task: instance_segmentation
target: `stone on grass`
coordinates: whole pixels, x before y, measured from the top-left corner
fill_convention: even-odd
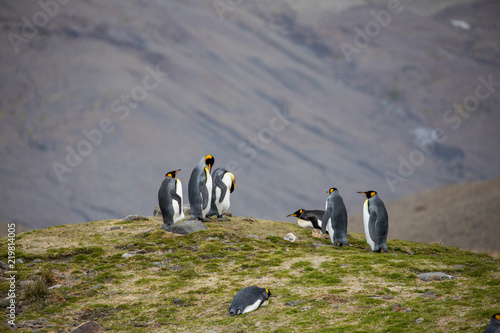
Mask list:
[[[70,332],[73,333],[95,333],[104,332],[104,331],[97,323],[93,321],[88,321],[90,322],[86,322],[80,325]]]
[[[294,307],[297,305],[301,304],[305,302],[305,300],[294,300],[292,301],[291,301],[284,303],[285,306]]]
[[[432,281],[438,281],[443,280],[456,279],[456,277],[451,275],[446,274],[441,272],[432,272],[428,273],[423,273],[418,275],[418,277],[419,279],[427,282]]]
[[[107,231],[114,230],[123,229],[123,226],[111,226],[113,227],[109,227],[106,229]]]
[[[122,222],[129,221],[135,221],[144,220],[148,220],[148,218],[146,216],[138,214],[131,214],[133,215],[129,215],[122,219]]]
[[[298,238],[292,233],[288,233],[288,234],[284,236],[284,239],[289,241],[292,242],[296,242],[294,241]]]
[[[165,227],[163,225],[161,229],[165,230],[165,231],[183,235],[192,233],[197,231],[206,230],[207,230],[207,227],[201,221],[197,220],[188,220],[183,222]]]

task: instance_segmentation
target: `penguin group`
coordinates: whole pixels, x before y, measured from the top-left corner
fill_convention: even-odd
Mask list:
[[[215,216],[220,220],[230,206],[230,197],[235,189],[235,175],[223,168],[218,168],[212,173],[212,168],[215,162],[214,156],[208,154],[204,156],[194,168],[191,173],[188,186],[188,196],[191,213],[190,219],[208,222],[208,217]],[[302,208],[286,216],[289,217],[296,217],[299,227],[320,230],[323,235],[328,234],[333,246],[350,246],[347,239],[348,233],[347,229],[348,221],[347,209],[337,187],[332,187],[326,192],[328,196],[326,200],[324,210],[306,210]],[[366,240],[372,252],[388,252],[387,240],[388,230],[388,214],[383,201],[374,190],[356,192],[366,196],[362,209],[364,229]],[[183,193],[181,181],[176,176],[182,169],[167,172],[158,191],[158,200],[163,219],[162,230],[184,219],[183,202]],[[268,305],[269,299],[274,296],[269,289],[255,286],[250,286],[242,289],[236,293],[229,308],[229,315],[233,316],[255,311],[260,307]],[[484,332],[489,333],[500,333],[500,312],[492,316]]]
[[[221,219],[224,213],[230,208],[230,194],[235,190],[235,178],[234,174],[222,168],[216,169],[212,176],[211,171],[215,161],[214,157],[209,154],[201,158],[199,162],[192,171],[188,185],[188,196],[191,214],[190,220],[199,220],[203,222],[208,222],[207,217],[215,215]],[[183,210],[183,195],[181,182],[176,176],[180,169],[168,172],[162,182],[158,191],[158,200],[163,219],[163,224],[162,229],[166,230],[169,226],[178,222],[185,218]]]
[[[325,204],[325,210],[308,210],[300,209],[286,217],[297,217],[297,222],[300,227],[318,229],[324,234],[328,234],[333,245],[336,246],[348,246],[347,235],[348,235],[347,228],[348,220],[347,211],[343,200],[337,188],[332,187],[326,192],[329,194]],[[357,192],[365,195],[366,199],[363,205],[363,218],[366,240],[373,252],[388,252],[387,242],[388,228],[388,215],[384,203],[378,196],[375,190]]]

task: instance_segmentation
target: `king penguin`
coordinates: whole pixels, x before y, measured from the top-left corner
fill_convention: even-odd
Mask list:
[[[373,252],[379,252],[382,250],[387,253],[388,251],[387,245],[388,225],[388,215],[384,203],[378,196],[376,191],[366,191],[364,192],[357,192],[366,195],[366,199],[363,208],[364,229],[367,243],[369,244]]]
[[[348,217],[346,208],[342,198],[336,188],[331,188],[325,193],[329,193],[329,196],[326,201],[325,212],[322,218],[322,232],[328,231],[332,244],[336,247],[340,242],[340,245],[349,246],[349,244],[346,237]]]
[[[246,287],[239,291],[234,297],[230,306],[229,311],[230,316],[238,315],[250,312],[255,310],[261,306],[265,306],[268,305],[268,299],[273,296],[269,290],[265,288],[261,288],[256,286],[249,286],[251,287]]]
[[[223,213],[229,209],[230,205],[230,195],[235,189],[235,177],[233,173],[229,172],[225,169],[221,168],[217,168],[212,175],[213,184],[212,185],[212,198],[210,212],[206,215],[209,217],[217,214],[217,218],[221,218]]]
[[[302,228],[310,228],[317,229],[321,230],[322,226],[322,219],[324,214],[324,210],[308,210],[300,209],[295,212],[291,214],[287,215],[287,217],[297,217],[297,221],[298,225]]]
[[[491,318],[489,323],[485,329],[484,333],[500,333],[500,313],[494,314]]]
[[[210,209],[212,192],[212,180],[210,172],[214,162],[214,157],[211,155],[207,155],[202,158],[198,164],[193,170],[191,174],[188,186],[188,196],[190,204],[191,214],[191,220],[198,219],[203,222],[207,222],[206,216]]]
[[[184,217],[183,208],[183,198],[182,185],[180,180],[175,177],[180,170],[171,171],[166,174],[165,178],[162,182],[158,192],[158,200],[163,219],[163,223],[162,230],[171,225],[185,218]]]

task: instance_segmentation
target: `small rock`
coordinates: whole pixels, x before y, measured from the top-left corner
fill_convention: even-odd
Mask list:
[[[97,285],[96,285],[90,288],[91,289],[99,289],[103,287],[103,285],[99,284]]]
[[[398,312],[402,310],[402,305],[400,304],[394,304],[391,306],[391,310],[394,312]]]
[[[111,226],[113,227],[109,227],[105,230],[109,231],[112,230],[123,229],[123,226]]]
[[[183,300],[179,298],[174,298],[172,301],[172,303],[178,305],[183,304]]]
[[[339,264],[339,267],[348,267],[352,265],[349,264]]]
[[[407,313],[408,313],[412,312],[412,308],[407,308],[407,310],[406,308],[404,312]]]
[[[25,280],[24,281],[20,281],[20,283],[19,284],[21,289],[25,289],[31,282],[32,281]]]
[[[12,298],[7,297],[0,300],[0,308],[6,308],[11,304],[10,299]]]
[[[37,259],[33,260],[33,263],[40,263],[43,261],[40,259]]]
[[[227,211],[223,213],[223,216],[232,217],[233,216],[231,212]]]
[[[424,293],[419,295],[420,297],[429,298],[437,298],[436,294],[435,296],[435,291],[433,290],[429,290]]]
[[[258,236],[254,234],[250,234],[245,237],[247,238],[253,239],[257,240],[260,240],[259,236]]]
[[[429,273],[423,273],[418,275],[419,279],[420,279],[427,282],[432,281],[436,281],[452,279],[456,279],[456,277],[451,275],[445,274],[441,272],[433,272]]]
[[[285,234],[284,239],[287,240],[291,242],[296,242],[294,241],[298,238],[292,233],[290,233],[286,235]]]
[[[89,321],[80,325],[70,332],[73,333],[97,333],[104,332],[104,331],[97,323],[93,321]]]
[[[147,254],[147,251],[143,249],[139,249],[141,250],[137,250],[136,249],[135,254]]]
[[[154,231],[154,229],[150,228],[151,229],[147,229],[142,233],[146,234],[150,233]]]
[[[138,214],[132,214],[134,215],[129,215],[122,219],[122,222],[129,221],[135,221],[144,220],[148,220],[148,218],[146,216]]]
[[[2,261],[0,261],[0,268],[7,270],[9,267],[7,264]]]
[[[183,269],[183,267],[179,265],[174,265],[169,268],[173,271],[178,271]]]
[[[122,258],[129,258],[135,255],[135,254],[128,253],[124,253],[122,256]]]
[[[310,245],[313,247],[320,247],[329,246],[326,244],[322,244],[314,243]]]
[[[47,289],[49,290],[62,288],[64,286],[60,284],[57,284],[52,286],[48,288]]]
[[[33,267],[36,265],[33,263],[29,263],[31,264],[27,264],[26,267]]]
[[[256,222],[256,220],[252,218],[244,218],[241,220],[251,222]]]
[[[163,230],[177,234],[183,234],[181,235],[189,234],[194,232],[203,230],[207,230],[207,228],[204,223],[198,220],[188,220],[183,222],[165,227],[163,225],[162,228]]]
[[[390,294],[388,294],[383,296],[382,295],[382,299],[387,300],[394,299],[394,296]]]
[[[424,319],[423,318],[419,318],[414,322],[418,323],[422,323]]]
[[[18,260],[17,258],[15,262],[17,263],[15,264],[22,264],[25,262],[20,258]]]
[[[457,269],[461,269],[465,268],[465,265],[455,265],[454,268]]]
[[[308,307],[304,307],[299,310],[301,311],[306,311],[311,309],[311,308],[309,305]]]
[[[293,307],[300,304],[305,302],[305,300],[293,300],[295,301],[290,301],[283,304],[286,306]]]
[[[210,237],[206,238],[207,243],[208,242],[213,240],[216,241],[221,240],[217,237]]]

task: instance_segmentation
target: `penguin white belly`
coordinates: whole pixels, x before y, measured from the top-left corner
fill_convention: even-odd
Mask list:
[[[331,218],[329,218],[327,222],[327,228],[326,228],[330,236],[330,238],[333,245],[334,234],[334,231],[332,227],[331,220]]]
[[[311,221],[309,221],[298,218],[297,220],[298,224],[301,228],[313,228],[313,225]]]
[[[258,299],[260,300],[254,301],[256,302],[250,305],[246,306],[242,313],[242,314],[250,312],[256,310],[261,305],[262,301],[262,300]],[[267,305],[267,304],[268,303],[264,304]]]
[[[211,205],[212,189],[212,179],[210,173],[209,173],[207,168],[205,168],[206,170],[206,175],[207,181],[206,185],[208,192],[208,203],[206,207],[204,209],[202,206],[202,216],[205,217],[208,213],[210,209]]]
[[[182,209],[182,205],[183,197],[182,187],[181,183],[179,179],[176,179],[176,190],[177,196],[178,194],[181,199],[181,206],[179,210],[179,205],[177,201],[173,200],[172,202],[174,213],[173,218],[173,222],[176,223],[181,220],[185,218],[184,213]]]
[[[366,199],[363,208],[363,212],[364,228],[366,240],[367,242],[370,246],[372,250],[374,249],[375,245],[374,241],[371,238],[369,229],[369,225],[370,215],[368,211],[368,199]]]

